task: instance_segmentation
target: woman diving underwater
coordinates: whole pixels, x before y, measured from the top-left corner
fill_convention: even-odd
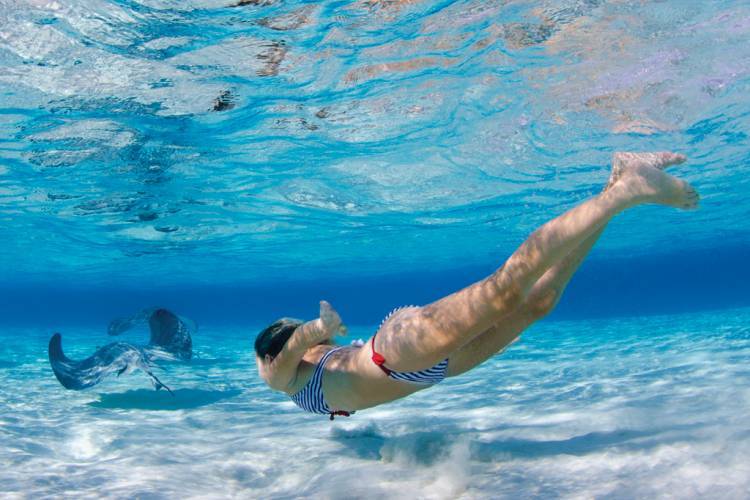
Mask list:
[[[334,346],[331,339],[347,332],[335,310],[325,300],[320,303],[320,317],[307,323],[285,318],[278,320],[258,334],[255,343],[256,359],[260,375],[272,389],[284,392],[303,410],[316,414],[343,415],[398,399],[470,370],[504,349],[530,325],[545,316],[553,309],[571,278],[613,217],[627,209],[649,203],[688,209],[697,208],[699,196],[689,184],[666,173],[665,168],[686,161],[683,155],[661,152],[657,153],[614,153],[610,179],[602,192],[540,227],[489,277],[425,306],[399,308],[388,316],[374,335],[363,346]]]

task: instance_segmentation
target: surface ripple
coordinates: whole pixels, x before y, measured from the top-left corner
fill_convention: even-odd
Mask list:
[[[33,0],[0,3],[0,223],[0,268],[9,280],[64,280],[73,273],[83,282],[138,282],[158,276],[162,282],[263,281],[305,270],[308,274],[396,272],[401,269],[447,269],[459,262],[496,262],[538,224],[600,188],[606,179],[610,154],[616,150],[676,149],[692,158],[678,172],[700,187],[705,209],[695,214],[661,212],[657,231],[642,231],[642,219],[655,217],[647,208],[627,215],[602,245],[610,251],[626,254],[679,239],[685,247],[747,242],[748,125],[747,91],[750,72],[750,9],[741,1],[697,2],[461,1],[236,2],[232,0],[148,1],[73,0],[65,3]]]

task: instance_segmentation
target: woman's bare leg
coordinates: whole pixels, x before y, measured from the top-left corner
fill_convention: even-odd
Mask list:
[[[378,348],[385,356],[391,369],[402,371],[423,369],[443,359],[478,335],[486,331],[521,306],[525,301],[533,286],[543,274],[607,224],[615,215],[628,208],[645,203],[654,203],[692,209],[697,203],[697,193],[686,183],[663,172],[664,167],[683,162],[685,157],[669,153],[652,153],[648,154],[617,153],[613,161],[613,181],[607,190],[542,226],[529,237],[497,272],[486,279],[422,308],[405,310],[384,325],[378,336]]]
[[[521,306],[483,333],[475,337],[451,355],[448,376],[458,375],[475,367],[503,350],[516,340],[525,329],[535,322],[548,315],[555,308],[572,277],[606,228],[606,225],[594,233],[576,249],[546,272],[534,285]],[[621,164],[613,171],[605,191],[615,184],[621,173]]]
[[[547,271],[532,288],[523,304],[485,331],[451,354],[447,376],[455,376],[472,369],[503,350],[516,340],[526,328],[551,312],[557,304],[570,280],[601,235],[604,231],[604,226],[593,234],[571,253]]]

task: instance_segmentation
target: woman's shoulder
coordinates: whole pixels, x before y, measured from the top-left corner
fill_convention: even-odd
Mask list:
[[[321,344],[308,348],[297,367],[296,374],[294,379],[286,392],[290,395],[294,395],[300,391],[306,386],[322,359],[327,353],[340,347],[332,344]]]

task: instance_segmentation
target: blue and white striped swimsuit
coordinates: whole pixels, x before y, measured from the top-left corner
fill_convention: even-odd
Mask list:
[[[376,335],[374,335],[371,340],[372,360],[389,378],[405,382],[422,385],[434,385],[441,382],[445,378],[448,366],[449,359],[447,358],[430,368],[424,370],[408,372],[399,372],[391,370],[384,365],[386,361],[384,357],[379,353],[375,349],[374,343]],[[391,313],[390,312],[381,323],[380,327],[396,312],[404,307],[394,309]],[[416,306],[406,306],[410,308]]]
[[[307,384],[298,392],[291,396],[292,401],[305,411],[316,414],[326,414],[330,415],[332,421],[334,415],[350,416],[348,415],[355,412],[335,411],[331,409],[325,400],[322,388],[322,378],[325,364],[330,356],[335,352],[344,347],[342,346],[330,350],[324,354],[315,368],[313,374]]]
[[[330,350],[323,355],[314,370],[313,374],[308,382],[301,390],[290,397],[295,404],[305,411],[316,414],[328,414],[333,421],[334,415],[349,416],[352,412],[331,409],[325,400],[322,388],[322,379],[325,365],[331,355],[346,346],[342,346]],[[374,350],[375,334],[371,342],[373,362],[391,379],[421,385],[433,385],[442,381],[446,375],[449,359],[447,358],[434,366],[424,370],[409,372],[399,372],[391,370],[384,366],[385,358]],[[403,308],[396,308],[384,319],[380,326],[394,313]]]
[[[390,370],[389,369],[388,376],[393,379],[417,384],[430,385],[434,385],[441,382],[445,379],[449,360],[447,358],[429,369],[419,371],[407,372],[398,372]]]

